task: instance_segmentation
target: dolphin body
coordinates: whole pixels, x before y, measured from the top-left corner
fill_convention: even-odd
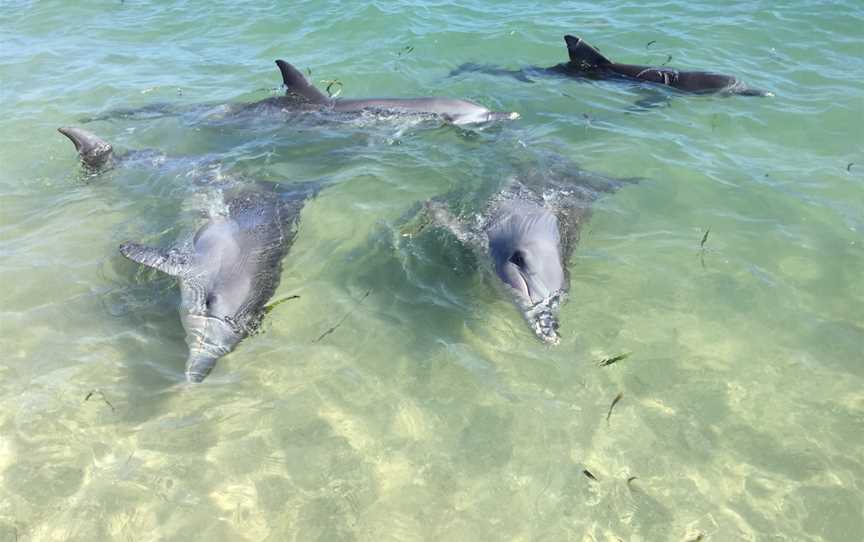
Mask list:
[[[491,197],[479,214],[470,219],[454,216],[442,200],[426,202],[426,221],[448,230],[464,243],[475,248],[490,265],[536,336],[546,344],[559,344],[559,308],[566,299],[569,288],[568,261],[579,239],[581,228],[590,219],[592,202],[605,192],[613,192],[634,179],[617,180],[576,169],[572,165],[558,164],[570,169],[564,172],[554,166],[549,169],[529,172],[507,182],[506,186]]]
[[[361,113],[365,112],[436,117],[454,125],[474,124],[518,119],[520,115],[515,112],[496,112],[466,100],[437,97],[345,99],[331,98],[312,85],[298,69],[282,59],[275,61],[280,71],[286,91],[285,95],[273,97],[250,103],[219,106],[207,105],[192,107],[205,117],[217,114],[222,116],[265,115],[278,113],[311,111],[343,113]],[[154,118],[181,112],[181,108],[165,103],[156,103],[142,108],[117,110],[96,117],[84,119],[88,122],[116,117],[133,117]]]
[[[561,75],[579,78],[604,79],[615,79],[660,85],[686,93],[755,96],[773,96],[772,92],[751,88],[734,76],[702,71],[686,71],[665,67],[656,67],[616,63],[604,56],[596,49],[577,36],[565,35],[564,39],[568,49],[569,61],[546,68],[532,67],[516,70],[509,70],[492,66],[473,64],[464,64],[452,71],[451,76],[470,71],[474,71],[496,75],[511,76],[526,82],[532,82],[530,75]]]
[[[118,249],[124,257],[177,278],[181,293],[179,312],[189,351],[185,372],[188,382],[201,382],[211,371],[219,359],[232,351],[238,343],[258,329],[267,309],[267,303],[275,292],[280,280],[282,262],[295,238],[300,213],[306,199],[315,194],[320,186],[315,182],[276,187],[255,183],[250,186],[223,186],[219,191],[223,196],[219,211],[210,211],[205,223],[194,233],[168,249],[151,247],[131,242],[123,243]],[[93,135],[77,128],[60,128],[61,132],[73,141],[85,165],[91,168],[104,167],[111,162],[120,163],[130,155],[115,158],[110,145]]]

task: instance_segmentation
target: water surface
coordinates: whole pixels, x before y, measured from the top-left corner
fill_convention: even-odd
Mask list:
[[[864,12],[859,2],[742,2],[729,6],[679,1],[562,3],[508,2],[307,2],[276,6],[258,2],[4,2],[0,14],[0,256],[0,540],[693,540],[857,540],[864,532],[864,110]],[[116,247],[128,238],[164,246],[196,224],[196,201],[185,168],[114,170],[98,177],[82,175],[71,145],[55,129],[113,110],[166,102],[191,113],[89,122],[86,126],[122,149],[159,149],[171,156],[216,159],[224,172],[278,183],[327,178],[333,184],[307,205],[276,296],[300,295],[269,314],[262,333],[245,341],[200,387],[179,386],[185,353],[174,282],[123,260]],[[559,156],[588,171],[643,180],[601,199],[571,261],[571,295],[562,312],[562,344],[553,348],[538,343],[481,260],[439,231],[408,241],[399,232],[408,210],[431,197],[506,181],[518,165]],[[340,80],[346,97],[448,95],[523,114],[518,122],[477,131],[401,121],[324,123],[302,118],[226,122],[201,117],[191,105],[254,101],[279,92],[275,57],[291,61],[321,81]],[[578,34],[616,60],[719,70],[776,93],[772,99],[675,96],[665,107],[639,109],[645,91],[627,85],[548,78],[531,84],[482,74],[446,75],[463,62],[549,66],[565,59],[564,33]],[[603,369],[597,361],[625,352],[631,357]],[[609,404],[623,393],[607,423]]]

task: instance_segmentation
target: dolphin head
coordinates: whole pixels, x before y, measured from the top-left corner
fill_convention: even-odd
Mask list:
[[[536,334],[543,341],[555,344],[559,341],[557,312],[566,289],[566,275],[561,257],[560,236],[557,218],[550,211],[532,203],[520,202],[505,205],[488,230],[490,255],[497,275],[507,285]]]
[[[206,306],[191,310],[186,306],[187,296],[184,296],[184,302],[181,308],[181,320],[186,333],[186,341],[189,351],[185,372],[187,381],[197,383],[202,381],[211,371],[219,359],[231,352],[234,348],[246,335],[229,318],[216,316],[214,310]]]
[[[253,292],[252,278],[243,268],[243,250],[236,237],[238,226],[233,220],[213,219],[197,232],[194,241],[194,256],[190,256],[190,266],[180,278],[181,296],[180,316],[185,329],[189,355],[186,368],[187,381],[200,382],[210,371],[218,359],[227,354],[248,334],[248,303]]]

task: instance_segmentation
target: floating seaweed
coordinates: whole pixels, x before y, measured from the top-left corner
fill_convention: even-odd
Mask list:
[[[94,394],[98,394],[106,404],[110,407],[112,412],[116,412],[116,410],[112,403],[108,400],[104,393],[100,390],[94,389],[87,393],[83,402],[87,402]]]
[[[328,335],[334,332],[337,328],[341,326],[354,311],[370,294],[372,290],[370,289],[358,300],[356,306],[347,313],[332,327],[327,330],[318,337],[313,343],[317,343],[319,342]]]
[[[298,295],[292,295],[270,303],[264,307],[264,314],[268,314],[279,305],[287,301],[295,299],[299,299],[301,297]]]

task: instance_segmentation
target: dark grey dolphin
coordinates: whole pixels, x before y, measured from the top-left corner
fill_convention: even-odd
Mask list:
[[[218,359],[232,351],[241,340],[257,330],[266,311],[266,306],[279,284],[282,262],[295,238],[300,212],[306,199],[315,194],[319,188],[319,183],[305,183],[276,187],[258,183],[247,185],[222,185],[218,191],[222,195],[221,210],[210,210],[205,223],[190,237],[186,237],[169,249],[151,247],[129,242],[120,245],[120,252],[124,257],[177,278],[181,292],[180,317],[185,330],[189,354],[186,364],[186,379],[191,382],[201,382],[211,371]],[[111,159],[111,146],[89,133],[75,128],[62,128],[61,132],[72,140],[86,165],[93,167],[104,165]]]
[[[704,94],[714,93],[732,95],[755,96],[774,96],[771,92],[751,88],[734,76],[702,71],[684,71],[666,67],[656,67],[614,63],[579,37],[567,35],[564,38],[568,49],[569,61],[546,68],[530,67],[519,70],[509,70],[492,66],[472,64],[464,64],[453,71],[450,75],[455,75],[469,71],[474,71],[497,75],[511,76],[523,81],[531,82],[531,75],[561,75],[579,78],[600,79],[617,79],[650,83],[669,87],[682,92]]]
[[[558,313],[569,289],[567,263],[578,240],[582,227],[590,217],[592,203],[601,193],[615,191],[627,181],[612,179],[575,169],[565,171],[553,166],[549,169],[532,171],[513,179],[490,199],[474,220],[453,216],[447,205],[439,199],[426,203],[427,220],[450,231],[462,242],[472,246],[488,259],[496,275],[503,283],[536,336],[546,343],[556,344],[560,341]]]

